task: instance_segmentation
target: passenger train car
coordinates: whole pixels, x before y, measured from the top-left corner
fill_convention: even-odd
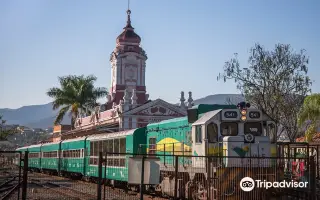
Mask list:
[[[157,189],[168,195],[173,195],[173,187],[174,183],[172,177],[175,171],[175,166],[178,165],[178,174],[180,181],[179,185],[180,191],[189,189],[185,194],[179,194],[183,196],[198,192],[196,190],[190,191],[190,184],[201,178],[206,179],[211,171],[215,171],[216,175],[228,179],[235,179],[242,174],[241,167],[248,165],[252,167],[264,167],[268,169],[274,164],[268,161],[261,164],[259,160],[243,159],[247,157],[270,157],[275,156],[276,152],[274,141],[276,132],[275,123],[259,110],[251,109],[249,105],[242,102],[238,106],[228,105],[198,105],[188,110],[188,116],[166,120],[156,123],[150,124],[146,127],[113,133],[98,134],[54,143],[50,143],[20,148],[16,151],[29,151],[29,168],[33,170],[42,171],[64,175],[77,175],[86,178],[93,178],[98,177],[98,158],[99,152],[115,152],[107,155],[103,176],[114,184],[119,183],[126,184],[128,180],[129,161],[130,154],[146,154],[160,158],[161,170],[160,184]],[[228,168],[237,169],[232,174]],[[175,163],[175,158],[178,154],[178,163]],[[229,186],[223,187],[226,191]]]

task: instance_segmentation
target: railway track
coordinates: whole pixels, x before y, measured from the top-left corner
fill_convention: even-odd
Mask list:
[[[19,183],[18,177],[15,173],[5,172],[6,176],[1,176],[2,180],[3,178],[4,180],[5,181],[0,184],[0,200],[4,200],[9,199],[14,192],[15,191],[18,189],[21,183],[21,179]]]
[[[56,193],[58,193],[66,197],[69,197],[69,199],[78,200],[95,200],[97,197],[94,195],[93,195],[79,191],[72,188],[67,187],[60,184],[55,183],[51,182],[40,182],[32,181],[28,184],[33,184]]]
[[[29,184],[33,184],[37,186],[37,187],[41,187],[47,189],[51,188],[51,191],[60,190],[59,194],[66,196],[73,199],[87,199],[85,200],[93,199],[97,199],[97,184],[95,183],[85,181],[81,180],[73,180],[68,178],[57,176],[50,175],[41,173],[33,172],[31,177],[29,175]],[[104,185],[102,185],[101,188],[102,189],[101,193],[102,199],[108,200],[121,199],[139,200],[139,193],[131,191],[127,191],[123,189],[115,187],[115,188]],[[157,196],[144,194],[144,199],[147,200],[155,199],[156,200],[163,200],[168,198],[164,198]],[[78,196],[73,196],[73,192],[82,195],[78,198]],[[44,187],[42,187],[43,183],[45,183]],[[66,192],[70,189],[70,193]]]

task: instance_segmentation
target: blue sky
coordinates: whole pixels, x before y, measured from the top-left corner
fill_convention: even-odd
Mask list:
[[[174,0],[151,1],[147,0],[131,0],[132,24],[136,32],[142,37],[142,45],[148,55],[146,77],[147,91],[152,99],[161,98],[172,103],[179,102],[180,91],[192,91],[194,99],[203,97],[211,94],[226,93],[238,93],[234,83],[217,82],[216,77],[221,72],[225,61],[231,58],[237,52],[243,67],[247,64],[248,54],[249,49],[257,42],[270,49],[277,43],[283,43],[290,44],[297,50],[304,48],[310,58],[309,73],[311,77],[315,82],[312,88],[314,92],[320,92],[320,85],[318,75],[320,75],[320,38],[320,1],[292,1],[286,0],[254,1]],[[96,86],[110,87],[111,70],[108,57],[115,47],[115,39],[121,32],[126,22],[127,0],[89,0],[27,0],[0,0],[0,107],[17,108],[21,106],[49,103],[51,99],[45,94],[49,87],[58,86],[57,77],[70,74],[84,75],[95,74],[98,78]]]

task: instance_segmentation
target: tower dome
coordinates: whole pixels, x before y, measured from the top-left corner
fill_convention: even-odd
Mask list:
[[[127,13],[127,23],[125,27],[122,29],[124,29],[122,33],[118,36],[116,40],[117,44],[126,43],[134,43],[138,45],[140,44],[141,40],[140,36],[134,32],[134,28],[132,27],[130,17],[131,12],[128,8]]]

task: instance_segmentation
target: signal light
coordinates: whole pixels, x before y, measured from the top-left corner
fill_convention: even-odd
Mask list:
[[[242,121],[246,121],[247,117],[246,116],[247,112],[246,109],[242,109],[241,112],[241,116],[242,114],[241,119]]]

